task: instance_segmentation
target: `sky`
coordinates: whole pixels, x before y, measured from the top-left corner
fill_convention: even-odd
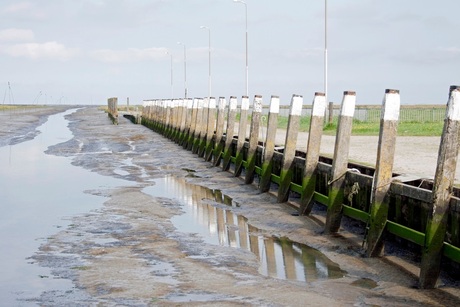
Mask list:
[[[446,104],[450,85],[460,85],[460,17],[460,0],[421,0],[245,0],[245,4],[227,0],[36,0],[32,1],[0,0],[0,91],[2,103],[39,104],[106,104],[109,97],[118,97],[119,104],[141,104],[144,99],[183,98],[187,87],[188,97],[219,97],[242,96],[246,94],[246,19],[248,38],[248,94],[251,100],[256,95],[262,95],[264,104],[268,104],[272,95],[278,95],[282,104],[289,104],[293,95],[303,95],[305,105],[311,103],[315,92],[325,92],[325,40],[327,36],[327,94],[328,100],[340,105],[344,91],[356,91],[357,105],[381,104],[386,89],[399,89],[402,104]],[[327,35],[324,28],[327,14]]]

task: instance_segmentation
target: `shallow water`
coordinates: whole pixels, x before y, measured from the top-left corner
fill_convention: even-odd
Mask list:
[[[41,132],[35,139],[11,146],[0,147],[0,209],[2,213],[0,217],[0,244],[1,248],[0,259],[0,292],[1,304],[8,306],[18,305],[17,298],[21,299],[20,306],[24,306],[28,303],[23,300],[39,296],[43,291],[69,289],[73,287],[71,281],[66,279],[53,279],[49,269],[36,265],[29,259],[44,241],[51,235],[70,224],[70,216],[96,209],[102,205],[104,198],[84,193],[85,190],[127,185],[126,181],[102,176],[75,166],[71,165],[71,158],[50,155],[43,153],[48,147],[71,139],[73,135],[67,127],[68,121],[63,117],[75,111],[71,110],[62,113],[50,116],[47,122],[37,128]]]
[[[164,178],[155,180],[155,185],[144,188],[144,192],[154,197],[162,197],[176,200],[181,204],[184,213],[171,218],[173,224],[179,232],[198,234],[206,243],[248,250],[255,254],[259,262],[259,272],[263,275],[275,278],[308,282],[320,279],[337,278],[343,277],[345,273],[339,266],[317,250],[306,245],[293,242],[285,238],[278,238],[264,235],[262,231],[248,224],[246,218],[227,209],[226,206],[238,206],[240,205],[218,190],[213,190],[187,183],[182,179],[171,177]]]

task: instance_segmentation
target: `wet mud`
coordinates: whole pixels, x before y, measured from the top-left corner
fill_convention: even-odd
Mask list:
[[[0,146],[13,145],[32,139],[37,136],[39,132],[35,129],[40,125],[46,121],[49,115],[60,113],[72,107],[68,106],[52,106],[54,107],[42,106],[32,107],[28,106],[20,107],[12,109],[0,111],[0,135]]]
[[[124,179],[127,185],[113,188],[97,187],[85,192],[106,198],[103,207],[71,218],[71,224],[49,238],[31,258],[35,263],[51,269],[52,275],[47,278],[72,280],[74,288],[65,290],[46,290],[41,296],[28,300],[40,305],[53,306],[71,305],[76,306],[100,305],[105,306],[316,306],[454,306],[460,304],[458,285],[448,283],[436,290],[424,291],[417,289],[417,272],[390,258],[372,259],[362,257],[361,245],[362,237],[344,229],[337,235],[328,236],[321,234],[324,220],[321,215],[306,218],[293,215],[293,208],[286,204],[276,204],[276,197],[268,193],[260,194],[255,186],[248,185],[228,172],[224,172],[174,143],[140,125],[135,125],[121,117],[118,126],[112,125],[106,113],[94,108],[85,108],[67,116],[74,136],[71,140],[48,148],[47,154],[72,157],[72,164],[108,177]],[[267,265],[265,274],[261,268],[261,254],[266,248],[251,248],[251,235],[255,238],[267,241],[271,238],[299,244],[297,250],[305,246],[320,254],[323,260],[338,268],[338,275],[302,280],[286,278],[266,273],[273,267]],[[215,225],[226,244],[209,243],[203,235],[185,230],[177,221],[188,209],[183,205],[188,196],[178,197],[157,188],[164,177],[178,178],[183,188],[188,185],[204,187],[204,194],[195,199],[196,205],[208,208],[208,212],[200,217],[210,219],[210,211],[223,223]],[[246,234],[241,238],[238,217],[244,217]],[[281,262],[289,265],[289,257],[283,254]],[[223,198],[216,197],[217,190]],[[291,273],[285,270],[284,277]]]

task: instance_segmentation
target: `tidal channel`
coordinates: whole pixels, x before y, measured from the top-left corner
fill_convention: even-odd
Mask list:
[[[85,190],[110,188],[122,185],[129,185],[126,181],[105,176],[71,165],[71,158],[44,154],[48,147],[70,140],[73,136],[67,125],[66,115],[76,111],[72,109],[62,113],[50,116],[44,124],[37,128],[40,133],[35,139],[14,145],[0,147],[0,206],[2,214],[0,216],[0,242],[1,246],[0,261],[0,297],[4,306],[17,306],[20,299],[20,306],[37,305],[27,301],[41,295],[44,291],[73,289],[72,281],[65,279],[54,279],[49,268],[41,267],[29,259],[39,247],[51,235],[70,224],[71,217],[100,207],[105,199],[86,193]]]

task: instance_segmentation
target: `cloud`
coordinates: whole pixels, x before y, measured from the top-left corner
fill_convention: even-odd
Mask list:
[[[9,28],[11,29],[0,30],[0,41],[4,42],[19,41],[25,42],[29,42],[34,40],[34,32],[31,30],[25,29]]]
[[[76,55],[80,52],[76,49],[68,48],[61,44],[54,41],[50,42],[40,43],[27,43],[8,45],[4,46],[0,46],[0,51],[8,55],[15,57],[23,57],[36,60],[37,59],[57,59],[63,61],[68,60]]]
[[[15,3],[14,3],[5,7],[5,8],[0,11],[4,15],[13,15],[18,17],[31,18],[42,19],[44,18],[46,14],[44,13],[42,9],[36,7],[34,3],[26,1]]]
[[[6,7],[3,11],[9,13],[15,13],[19,12],[28,11],[33,8],[33,4],[30,2],[18,2],[20,3],[15,3],[10,5]]]
[[[100,49],[92,52],[92,57],[97,60],[104,62],[114,63],[133,62],[139,61],[148,60],[164,59],[166,55],[167,49],[165,48],[148,48],[140,49],[134,48],[130,48],[126,50],[122,50]]]

